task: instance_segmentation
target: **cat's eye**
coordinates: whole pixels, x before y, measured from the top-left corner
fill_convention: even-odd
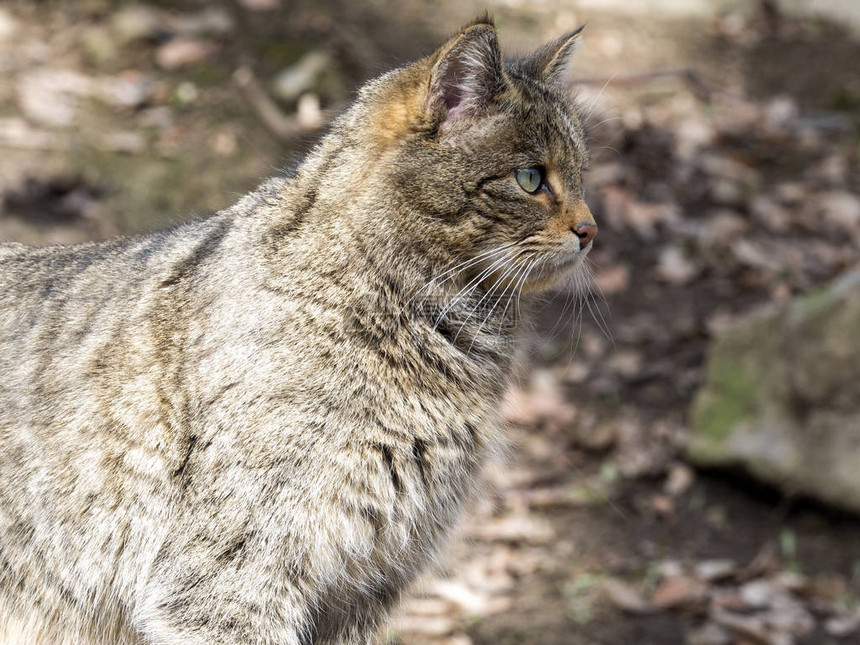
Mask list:
[[[523,168],[515,170],[515,177],[519,185],[528,193],[535,193],[544,184],[544,174],[542,168]]]

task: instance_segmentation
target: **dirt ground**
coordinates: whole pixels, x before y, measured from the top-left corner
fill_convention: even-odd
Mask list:
[[[562,291],[546,299],[505,406],[511,434],[507,458],[488,472],[485,490],[435,569],[402,602],[386,638],[394,644],[488,645],[860,643],[860,520],[808,500],[786,498],[735,473],[698,472],[682,459],[689,414],[712,334],[748,312],[825,284],[859,263],[860,194],[860,39],[842,21],[783,13],[778,2],[655,3],[650,11],[613,2],[435,2],[243,0],[232,2],[12,2],[0,5],[0,239],[32,243],[73,242],[145,231],[224,207],[265,177],[295,164],[363,80],[431,49],[483,8],[494,13],[504,48],[520,53],[587,21],[575,87],[589,125],[592,153],[586,197],[601,227],[591,262],[593,294],[584,299]]]

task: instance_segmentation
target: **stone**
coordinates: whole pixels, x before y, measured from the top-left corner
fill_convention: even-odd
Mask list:
[[[151,79],[146,75],[132,71],[127,71],[119,75],[101,78],[96,85],[96,96],[106,103],[114,107],[136,109],[147,103],[151,95],[152,87]]]
[[[191,38],[176,38],[159,47],[155,54],[155,59],[158,66],[166,70],[170,71],[197,64],[212,55],[217,49],[215,45],[203,40]]]
[[[829,618],[824,624],[824,628],[827,634],[839,638],[845,638],[860,631],[860,613],[853,614]]]
[[[696,577],[706,582],[710,583],[727,579],[732,577],[736,574],[738,569],[737,565],[733,560],[723,559],[718,559],[714,560],[708,560],[698,563],[695,568]]]
[[[93,90],[93,79],[80,73],[68,70],[45,68],[39,68],[22,73],[17,79],[15,87],[20,107],[26,117],[34,122],[55,127],[69,127],[74,125],[79,98],[90,96]]]
[[[853,271],[831,286],[739,321],[734,327],[719,334],[710,348],[704,384],[695,399],[691,414],[691,431],[686,451],[691,462],[706,467],[738,467],[789,494],[804,494],[844,509],[860,512],[860,379],[860,271]]]
[[[312,92],[308,92],[299,97],[296,110],[296,117],[300,127],[310,130],[321,128],[325,122],[325,118],[321,108],[320,100],[318,96]]]
[[[742,586],[740,590],[740,596],[748,608],[757,609],[766,608],[770,606],[773,602],[776,592],[772,584],[766,580],[758,579],[749,582]]]
[[[693,470],[686,465],[679,463],[674,463],[669,468],[667,477],[663,488],[664,492],[672,497],[676,497],[686,492],[690,487],[694,481],[695,477]]]

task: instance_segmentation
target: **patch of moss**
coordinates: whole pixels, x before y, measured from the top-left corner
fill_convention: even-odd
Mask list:
[[[694,461],[705,464],[724,463],[728,458],[727,443],[732,433],[739,424],[758,415],[764,389],[768,387],[767,373],[777,359],[778,351],[772,326],[778,324],[776,318],[768,317],[750,321],[717,340],[710,353],[705,387],[695,400],[691,414],[692,434],[688,449],[688,456]]]
[[[692,418],[694,438],[689,447],[690,455],[695,461],[710,463],[721,461],[725,456],[725,445],[733,430],[740,422],[757,412],[756,380],[745,368],[741,362],[724,359],[712,366],[708,389],[697,397],[694,407]]]

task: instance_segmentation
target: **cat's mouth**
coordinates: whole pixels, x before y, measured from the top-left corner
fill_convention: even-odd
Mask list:
[[[537,252],[531,251],[509,261],[496,260],[496,265],[502,265],[498,268],[490,267],[479,265],[478,277],[473,279],[480,282],[490,294],[517,293],[533,293],[551,289],[569,275],[579,270],[592,246],[589,242],[581,251],[577,245],[566,246]]]
[[[555,286],[567,276],[581,268],[591,247],[590,243],[581,251],[577,250],[560,254],[554,254],[540,262],[522,287],[522,291],[526,293],[544,291]]]

